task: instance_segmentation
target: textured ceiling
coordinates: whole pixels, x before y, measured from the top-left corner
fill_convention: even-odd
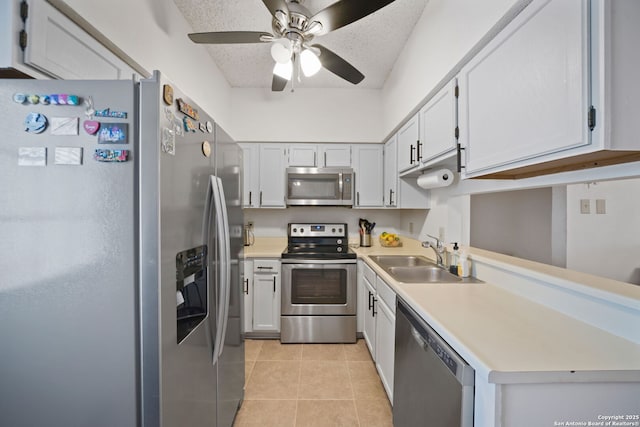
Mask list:
[[[303,78],[302,83],[296,83],[296,87],[317,88],[334,88],[357,87],[378,89],[382,87],[398,56],[423,10],[428,0],[396,0],[391,4],[360,20],[322,36],[316,37],[313,42],[322,44],[349,62],[365,75],[365,79],[355,87],[323,68],[315,77]],[[271,15],[261,0],[173,0],[195,32],[220,31],[262,31],[273,33],[271,26]],[[270,42],[257,44],[208,45],[209,53],[232,87],[271,87],[274,62],[270,54]],[[335,0],[307,0],[302,3],[313,14],[335,2]]]

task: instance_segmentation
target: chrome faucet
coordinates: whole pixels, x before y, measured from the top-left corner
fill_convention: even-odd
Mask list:
[[[427,248],[432,248],[436,254],[437,260],[437,264],[439,267],[446,268],[443,261],[443,255],[445,248],[443,241],[436,237],[431,235],[426,234],[437,242],[435,246],[431,243],[433,242],[427,241],[421,242],[422,247]]]

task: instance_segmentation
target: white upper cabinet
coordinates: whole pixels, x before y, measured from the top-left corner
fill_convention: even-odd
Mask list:
[[[640,1],[534,0],[461,70],[458,79],[460,89],[459,108],[460,143],[465,150],[465,177],[506,178],[520,178],[640,159],[640,145],[635,137],[634,119],[640,112],[637,102],[630,102],[640,96],[636,77],[640,56],[633,42],[640,39]]]
[[[354,207],[383,207],[383,144],[353,144],[353,167],[355,175],[355,200]]]
[[[383,201],[385,207],[398,207],[398,175],[397,152],[397,135],[395,135],[384,144],[384,182]]]
[[[327,144],[319,146],[320,167],[348,167],[352,166],[351,151],[352,146],[349,144]]]
[[[288,165],[294,167],[318,167],[318,146],[313,144],[297,144],[288,146],[289,159],[288,157]]]
[[[286,158],[286,150],[284,144],[270,143],[259,144],[259,197],[258,201],[259,207],[285,207],[285,180]]]
[[[139,77],[135,70],[65,16],[43,0],[29,1],[28,15],[26,22],[26,48],[24,54],[24,63],[50,76],[61,79],[130,79],[134,76]]]
[[[259,207],[259,172],[260,168],[259,155],[259,145],[254,143],[242,143],[240,145],[243,151],[243,200],[242,205],[246,208],[255,208]]]
[[[419,115],[415,114],[409,121],[405,123],[397,133],[397,145],[398,171],[401,173],[418,165],[419,165],[418,155],[419,133]]]
[[[419,118],[420,140],[418,156],[423,164],[427,164],[431,162],[436,162],[454,153],[457,147],[456,129],[457,125],[457,80],[454,79],[444,87],[419,110]]]
[[[293,144],[288,146],[289,154],[289,161],[288,165],[294,167],[351,167],[351,145],[347,144],[324,144],[320,145],[310,144]]]

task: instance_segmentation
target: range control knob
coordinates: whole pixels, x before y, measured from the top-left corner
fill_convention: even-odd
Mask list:
[[[342,228],[339,228],[338,231],[340,233],[344,232],[343,231]]]
[[[332,233],[335,233],[336,231],[336,229],[334,228],[332,228]]]
[[[303,228],[300,228],[300,232],[301,234],[305,231],[304,230]]]
[[[343,250],[343,248],[341,247],[337,247],[337,252],[342,252]]]
[[[341,245],[343,243],[342,239],[337,239],[337,244]]]
[[[297,228],[294,228],[293,231],[295,234],[297,232]]]

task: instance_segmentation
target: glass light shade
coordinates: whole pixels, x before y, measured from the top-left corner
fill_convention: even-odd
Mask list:
[[[292,76],[293,68],[293,64],[291,61],[287,61],[289,62],[283,64],[283,63],[276,62],[273,72],[276,75],[287,80],[290,80]]]
[[[320,69],[322,65],[318,57],[309,49],[304,49],[300,55],[302,71],[306,77],[314,76]]]
[[[279,40],[273,43],[271,47],[271,56],[277,63],[284,64],[291,60],[291,50],[289,46],[285,46],[286,41],[285,44]]]
[[[323,27],[321,23],[317,21],[313,21],[307,28],[306,31],[307,33],[314,34],[314,35],[322,31]]]

